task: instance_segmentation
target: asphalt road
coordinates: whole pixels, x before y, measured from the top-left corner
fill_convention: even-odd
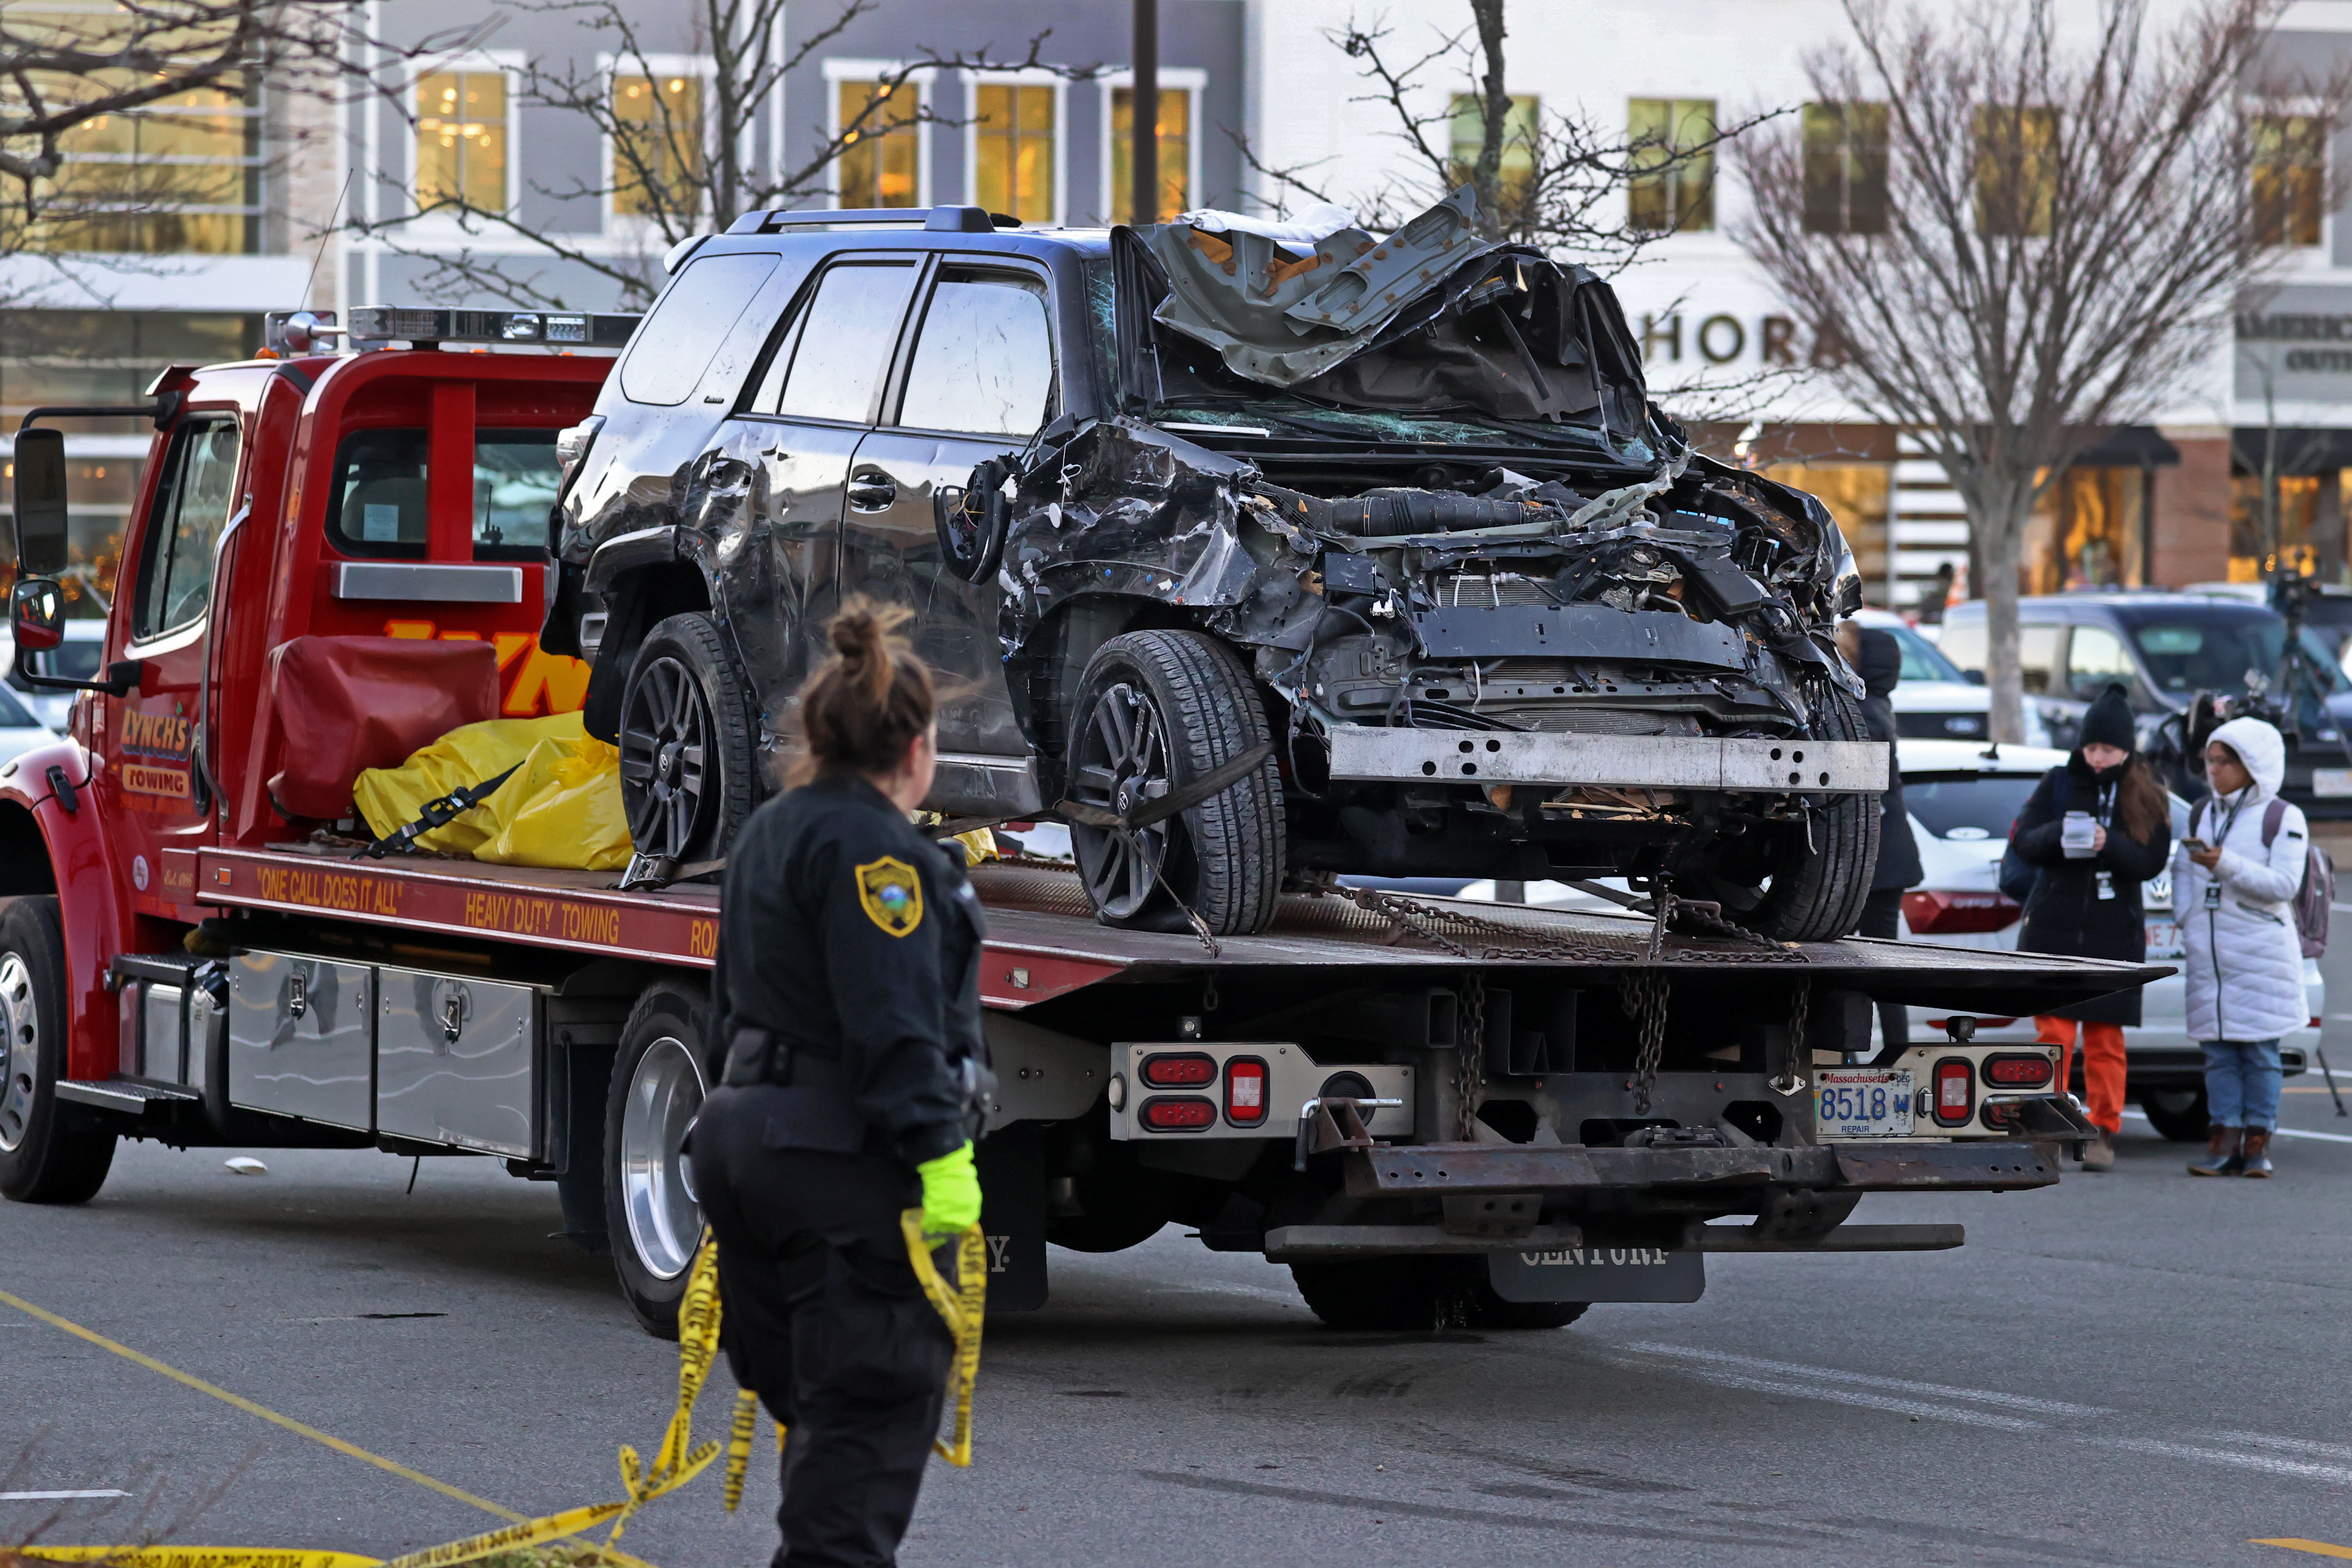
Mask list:
[[[977,1465],[962,1473],[935,1465],[903,1560],[911,1566],[1484,1563],[2221,1564],[2289,1561],[2259,1537],[2352,1543],[2352,1132],[2314,1078],[2292,1084],[2273,1182],[2189,1180],[2185,1150],[2128,1122],[2116,1172],[2012,1196],[1867,1200],[1857,1219],[1964,1221],[1970,1245],[1937,1255],[1710,1258],[1707,1294],[1695,1306],[1600,1306],[1564,1331],[1350,1336],[1321,1329],[1276,1267],[1202,1249],[1177,1231],[1111,1258],[1055,1252],[1051,1305],[990,1325],[980,1392]],[[75,1210],[0,1205],[0,1289],[254,1405],[509,1510],[530,1515],[618,1497],[617,1447],[654,1449],[675,1395],[676,1352],[636,1331],[601,1263],[561,1244],[553,1194],[474,1159],[408,1163],[373,1153],[259,1152],[267,1175],[231,1174],[223,1151],[180,1152],[127,1145],[100,1198]],[[0,1304],[0,1542],[171,1542],[336,1549],[384,1556],[496,1526],[498,1518]],[[763,1563],[773,1547],[773,1451],[763,1438],[741,1513],[723,1514],[715,1475],[653,1505],[622,1545],[664,1568]],[[2352,1015],[2352,939],[2328,960],[2336,1013]],[[719,1434],[731,1392],[722,1373],[699,1429]],[[7,1493],[120,1490],[119,1499],[15,1499]],[[2352,1062],[2352,1016],[2328,1027]]]

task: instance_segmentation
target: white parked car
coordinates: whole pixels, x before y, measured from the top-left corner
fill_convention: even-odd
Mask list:
[[[1988,688],[1973,682],[1917,628],[1890,611],[1864,608],[1853,617],[1859,626],[1893,634],[1903,654],[1899,681],[1890,697],[1899,737],[1929,740],[1984,741],[1990,736]],[[2032,704],[2026,705],[2027,736],[2032,743],[2046,743],[2048,738],[2038,711]]]
[[[1924,870],[1923,881],[1904,898],[1903,935],[1945,945],[2014,950],[2021,933],[2022,908],[1998,891],[1999,868],[2011,828],[2043,773],[2067,758],[2063,751],[1902,739],[1897,745],[1907,807]],[[2201,1142],[2207,1131],[2200,1049],[2184,1032],[2182,980],[2178,973],[2149,984],[2143,995],[2143,1025],[2126,1027],[2128,1095],[2166,1138]],[[2179,963],[2181,939],[2171,915],[2169,876],[2161,876],[2143,888],[2150,963]],[[2319,1040],[2318,1022],[2325,1015],[2325,990],[2317,961],[2305,961],[2310,1025],[2282,1041],[2282,1057],[2288,1075],[2302,1073]],[[1981,1041],[2031,1041],[2035,1035],[2032,1018],[1982,1018],[1975,1037]],[[1911,1008],[1912,1040],[1932,1040],[1944,1031],[1940,1013]],[[2188,830],[2189,806],[2172,796],[2172,830],[2176,840]]]
[[[54,732],[38,720],[13,689],[0,686],[0,763],[5,763],[24,752],[57,738]]]
[[[106,622],[99,619],[72,619],[63,623],[64,642],[57,648],[33,655],[33,668],[37,674],[78,679],[93,679],[100,677]],[[70,691],[42,690],[20,685],[16,677],[14,640],[0,629],[0,672],[5,672],[9,692],[32,711],[38,722],[61,734],[68,727],[71,707],[78,694]]]

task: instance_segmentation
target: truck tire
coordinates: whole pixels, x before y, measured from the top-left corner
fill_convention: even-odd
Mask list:
[[[1812,813],[1810,829],[1785,834],[1770,868],[1771,882],[1759,901],[1738,917],[1742,922],[1775,940],[1801,942],[1828,941],[1851,933],[1859,921],[1876,864],[1883,804],[1877,795],[1835,795]],[[1869,739],[1860,702],[1832,686],[1814,738],[1830,741],[1860,741]]]
[[[697,612],[671,616],[654,626],[640,644],[623,694],[617,742],[624,807],[636,851],[683,862],[719,856],[757,802],[757,719],[752,697],[715,621]]]
[[[622,1293],[645,1330],[658,1338],[675,1340],[690,1264],[703,1235],[703,1221],[692,1187],[691,1167],[680,1146],[707,1090],[702,1058],[707,1037],[707,995],[701,989],[662,980],[644,992],[625,1026],[615,1055],[607,1097],[604,1147],[606,1232]]]
[[[58,1099],[55,1087],[64,1064],[68,1040],[64,977],[64,948],[56,897],[15,898],[0,919],[0,1194],[17,1202],[79,1205],[97,1194],[108,1174],[116,1144],[115,1134],[75,1126],[77,1119]]]
[[[1098,649],[1084,671],[1068,725],[1067,794],[1079,803],[1121,813],[1198,778],[1271,741],[1271,731],[1255,682],[1230,649],[1204,636],[1187,631],[1152,630],[1115,637]],[[1278,770],[1272,755],[1235,784],[1171,817],[1130,832],[1072,824],[1076,861],[1098,919],[1107,925],[1159,930],[1182,930],[1186,922],[1179,900],[1218,935],[1260,931],[1274,918],[1284,872],[1285,826]]]
[[[2156,1131],[2165,1140],[2179,1142],[2201,1142],[2207,1139],[2210,1129],[2210,1111],[2205,1092],[2202,1088],[2143,1091],[2138,1097],[2139,1108]]]

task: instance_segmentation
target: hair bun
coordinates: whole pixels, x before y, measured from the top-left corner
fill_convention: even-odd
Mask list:
[[[832,647],[845,662],[855,664],[884,655],[885,633],[877,616],[864,605],[855,605],[843,610],[832,622],[829,629]]]

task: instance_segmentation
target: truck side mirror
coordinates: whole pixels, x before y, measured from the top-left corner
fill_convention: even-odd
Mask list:
[[[63,640],[64,599],[60,584],[45,576],[19,578],[11,589],[9,607],[10,628],[16,648],[23,652],[48,651],[59,647]]]
[[[941,487],[934,491],[935,530],[947,568],[966,582],[981,583],[997,565],[1008,524],[1010,506],[1003,489],[1015,464],[1012,458],[1002,457],[985,460],[974,468],[964,488]]]
[[[19,429],[14,443],[14,521],[18,571],[33,577],[49,577],[62,572],[67,565],[68,521],[67,471],[62,432],[50,428]]]

